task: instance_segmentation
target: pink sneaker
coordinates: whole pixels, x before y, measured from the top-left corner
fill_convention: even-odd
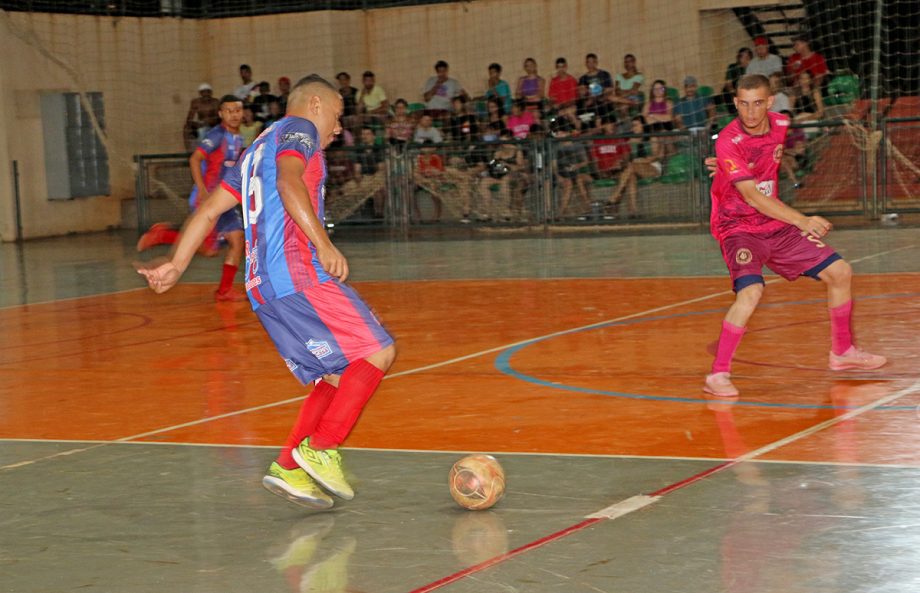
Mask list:
[[[734,386],[730,380],[730,373],[726,372],[707,374],[703,391],[719,397],[734,397],[739,395],[739,391]]]
[[[862,370],[870,370],[879,368],[883,366],[887,363],[887,359],[882,356],[873,354],[860,350],[852,345],[847,351],[839,356],[830,351],[829,358],[829,369],[836,371],[855,369]]]

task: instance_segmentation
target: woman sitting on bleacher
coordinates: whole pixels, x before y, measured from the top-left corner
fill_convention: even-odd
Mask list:
[[[635,136],[629,139],[630,151],[630,160],[620,175],[618,183],[607,203],[607,211],[616,216],[618,212],[624,190],[628,190],[629,219],[638,218],[637,199],[637,185],[639,179],[657,178],[661,176],[663,168],[662,162],[663,146],[660,140],[644,135],[650,130],[643,116],[637,116],[632,119],[632,126],[631,133]]]
[[[794,106],[794,120],[797,122],[820,121],[824,116],[824,104],[821,93],[820,88],[814,85],[811,73],[806,70],[799,73],[798,82],[797,94]]]

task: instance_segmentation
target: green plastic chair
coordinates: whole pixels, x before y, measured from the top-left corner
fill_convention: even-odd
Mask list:
[[[711,97],[713,94],[713,88],[710,86],[700,86],[697,91],[699,96],[704,97]]]
[[[666,97],[675,103],[679,101],[680,97],[678,89],[671,87],[666,87]]]
[[[670,157],[667,161],[664,174],[660,177],[660,181],[664,183],[684,183],[690,181],[691,175],[691,168],[692,164],[689,155],[683,153],[679,153]]]
[[[425,104],[423,103],[413,102],[415,103],[409,103],[408,110],[409,114],[412,114],[421,111],[425,109]]]
[[[859,80],[855,75],[849,74],[835,76],[828,85],[826,103],[829,105],[839,105],[852,103],[858,99],[860,95],[860,91]]]

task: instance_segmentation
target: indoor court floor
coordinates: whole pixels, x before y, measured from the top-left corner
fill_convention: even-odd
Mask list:
[[[713,401],[700,388],[732,293],[716,243],[705,233],[654,230],[573,236],[386,241],[354,240],[344,231],[334,238],[351,262],[352,282],[397,339],[399,358],[347,441],[344,457],[358,496],[325,512],[310,511],[273,496],[259,483],[307,393],[288,372],[248,305],[211,301],[221,260],[197,258],[179,286],[162,296],[147,290],[133,269],[135,234],[122,231],[0,245],[0,592],[371,593],[662,593],[853,593],[916,593],[920,586],[920,233],[915,227],[834,230],[828,241],[854,265],[857,342],[891,361],[879,371],[834,373],[826,369],[829,333],[823,286],[807,278],[791,283],[769,276],[765,297],[738,352],[733,374],[741,398]],[[446,485],[449,467],[466,452],[492,452],[506,468],[507,496],[490,511],[468,512],[454,505]]]

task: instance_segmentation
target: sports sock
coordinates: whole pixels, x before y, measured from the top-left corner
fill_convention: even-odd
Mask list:
[[[336,397],[320,421],[310,441],[310,446],[317,449],[335,448],[348,436],[363,408],[377,388],[385,373],[362,358],[350,364],[340,378]]]
[[[843,304],[829,309],[831,325],[832,351],[835,355],[840,355],[847,351],[853,345],[851,319],[853,304],[852,299]]]
[[[232,288],[234,279],[238,269],[238,266],[236,266],[224,263],[221,279],[217,291],[220,293],[227,293]]]
[[[325,381],[320,381],[304,401],[300,410],[298,417],[287,438],[282,449],[277,458],[277,462],[285,469],[293,469],[299,467],[291,454],[292,449],[298,445],[315,431],[320,420],[335,397],[337,391],[335,387]]]
[[[745,328],[734,325],[727,321],[723,321],[722,328],[717,348],[715,360],[712,365],[712,373],[725,372],[730,372],[732,359],[737,348],[745,332]]]

